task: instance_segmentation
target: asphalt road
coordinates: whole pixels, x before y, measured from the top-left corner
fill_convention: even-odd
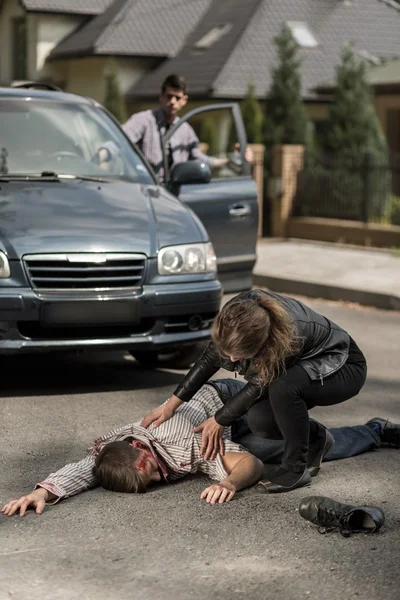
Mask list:
[[[397,600],[400,596],[400,507],[400,450],[382,449],[373,453],[326,464],[312,486],[288,494],[265,496],[248,489],[227,505],[209,506],[198,499],[208,480],[201,476],[156,488],[143,495],[116,494],[97,489],[62,502],[38,516],[31,512],[24,517],[0,518],[0,599],[105,600],[124,598],[137,600],[238,599],[264,600],[314,598],[318,600]],[[1,363],[0,436],[1,465],[0,504],[31,490],[37,481],[68,462],[81,459],[93,438],[113,427],[138,419],[146,412],[166,399],[182,376],[182,371],[145,371],[122,353],[8,358]],[[311,413],[330,426],[362,423],[374,416],[384,416],[400,423],[400,369],[399,352],[400,314],[312,300],[308,303],[348,329],[365,352],[369,363],[369,380],[359,396],[340,406]],[[377,504],[384,508],[387,522],[379,534],[342,537],[338,532],[320,536],[316,528],[300,518],[296,509],[301,498],[310,494],[325,495],[347,502]]]

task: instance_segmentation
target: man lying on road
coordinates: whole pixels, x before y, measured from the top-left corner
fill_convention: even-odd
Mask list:
[[[250,433],[245,419],[239,419],[232,427],[226,427],[224,431],[224,454],[219,454],[212,460],[205,460],[201,446],[201,423],[215,414],[229,397],[236,393],[244,383],[234,379],[223,379],[210,382],[203,386],[190,403],[184,403],[171,418],[156,428],[152,425],[145,429],[139,421],[109,432],[96,440],[87,457],[78,462],[69,464],[36,485],[31,493],[9,502],[2,509],[3,514],[11,516],[18,511],[22,517],[29,506],[34,507],[39,515],[47,504],[54,504],[63,499],[99,485],[110,491],[137,493],[142,493],[154,482],[162,481],[167,482],[192,473],[202,472],[218,482],[210,485],[202,492],[200,498],[211,504],[229,502],[237,491],[255,484],[262,476],[265,462],[279,461],[283,451],[283,442],[261,438]],[[309,468],[313,475],[317,474],[323,459],[331,460],[348,457],[380,447],[382,442],[400,448],[400,427],[375,417],[367,425],[339,428],[330,432],[320,425],[321,436],[318,447],[309,448]],[[336,447],[326,456],[336,438]]]

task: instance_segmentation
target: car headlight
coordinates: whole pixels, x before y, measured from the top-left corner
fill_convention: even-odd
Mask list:
[[[7,257],[4,253],[0,251],[0,278],[9,278],[10,276],[10,269],[9,262]]]
[[[217,271],[215,253],[211,243],[200,243],[196,244],[191,244],[163,247],[158,254],[158,272],[160,275],[212,273]]]

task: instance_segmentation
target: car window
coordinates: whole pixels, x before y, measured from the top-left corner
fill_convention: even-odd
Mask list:
[[[215,166],[212,170],[212,179],[229,178],[237,177],[241,172],[241,160],[235,122],[231,111],[222,109],[204,113],[189,119],[188,122],[194,130],[199,140],[199,148],[201,152],[207,156],[222,159],[229,159],[226,164]]]
[[[40,99],[17,98],[19,99],[0,99],[0,171],[4,174],[39,174],[45,171],[78,176],[98,176],[129,180],[144,183],[155,183],[146,166],[127,140],[122,131],[102,109],[82,103],[48,101]]]

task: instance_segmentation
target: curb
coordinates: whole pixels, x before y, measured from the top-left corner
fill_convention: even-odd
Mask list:
[[[364,306],[370,306],[381,309],[388,310],[400,310],[400,297],[389,294],[375,292],[366,290],[346,288],[333,285],[328,285],[291,279],[276,277],[261,274],[253,273],[253,285],[266,287],[274,291],[286,294],[297,294],[315,298],[321,298],[329,300],[349,302],[357,303]]]

